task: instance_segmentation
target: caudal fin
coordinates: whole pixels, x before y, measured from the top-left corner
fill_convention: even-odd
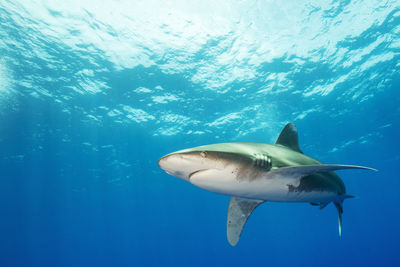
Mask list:
[[[341,236],[342,228],[342,220],[343,208],[342,203],[343,205],[343,201],[341,202],[334,202],[334,204],[337,210],[338,214],[338,223],[339,229],[338,227],[339,232],[339,236]]]

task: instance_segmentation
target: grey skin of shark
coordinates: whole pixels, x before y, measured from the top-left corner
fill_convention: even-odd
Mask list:
[[[227,237],[230,244],[234,247],[239,240],[244,226],[253,210],[259,205],[267,201],[286,202],[307,202],[322,209],[331,202],[337,207],[339,226],[339,235],[341,235],[342,216],[343,210],[342,206],[344,199],[353,197],[347,194],[344,183],[334,171],[345,169],[355,169],[376,170],[371,168],[359,166],[323,164],[316,160],[303,154],[299,147],[297,129],[293,123],[288,123],[281,132],[275,144],[249,143],[242,142],[230,143],[223,143],[196,147],[175,152],[162,157],[158,162],[159,167],[171,175],[180,178],[208,191],[231,196],[228,209],[227,224]]]

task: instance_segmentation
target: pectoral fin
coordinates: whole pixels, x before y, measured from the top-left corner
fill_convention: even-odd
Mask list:
[[[357,169],[372,170],[376,171],[376,169],[371,168],[367,167],[350,165],[334,165],[322,164],[320,165],[306,165],[300,166],[284,167],[272,170],[268,172],[267,178],[280,178],[299,179],[305,176],[310,175],[316,173],[348,169]]]
[[[227,238],[229,242],[232,246],[235,246],[239,240],[243,229],[250,215],[255,208],[259,205],[266,201],[260,200],[254,200],[235,197],[231,197],[228,210],[227,221]]]

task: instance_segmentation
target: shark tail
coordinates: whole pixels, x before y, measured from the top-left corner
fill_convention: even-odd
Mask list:
[[[338,224],[339,236],[341,236],[342,228],[342,222],[343,206],[343,200],[339,202],[334,202],[334,204],[337,210],[338,214]]]
[[[352,198],[356,198],[356,196],[347,194],[343,194],[345,195],[342,195],[341,199],[333,202],[336,208],[338,215],[338,232],[340,237],[341,237],[342,231],[342,222],[343,206],[343,202],[345,199]]]
[[[337,210],[338,216],[338,230],[339,236],[341,236],[342,230],[342,223],[343,205],[343,201],[348,198],[355,198],[355,196],[345,194],[347,195],[342,195],[342,196],[339,200],[333,201],[333,203],[335,206]],[[330,202],[318,203],[311,202],[310,204],[314,206],[319,206],[320,209],[322,209],[326,207]]]

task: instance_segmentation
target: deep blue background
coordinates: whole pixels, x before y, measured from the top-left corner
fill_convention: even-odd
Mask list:
[[[178,56],[167,49],[160,58],[158,47],[145,47],[154,64],[119,65],[95,44],[79,43],[71,47],[63,32],[56,36],[41,29],[46,18],[38,18],[32,4],[15,4],[0,0],[0,50],[3,56],[0,65],[0,266],[211,266],[215,265],[246,266],[398,266],[400,182],[398,171],[400,164],[400,134],[399,6],[389,1],[386,6],[369,8],[377,22],[357,36],[347,37],[337,43],[337,49],[346,48],[348,52],[339,65],[332,64],[333,57],[316,59],[299,56],[300,64],[289,60],[297,55],[290,52],[254,67],[259,76],[243,79],[233,75],[230,63],[206,74],[201,81],[193,79],[205,65],[218,65],[216,57],[224,52],[217,49],[226,36],[206,41],[200,49],[177,64],[174,72],[164,66]],[[305,153],[327,163],[364,165],[378,169],[377,173],[355,170],[338,172],[345,182],[349,194],[356,195],[356,199],[345,200],[342,237],[338,237],[336,211],[333,204],[322,210],[304,203],[267,203],[257,208],[249,221],[237,246],[231,248],[226,239],[226,213],[229,197],[209,193],[164,173],[157,166],[158,157],[173,151],[198,145],[228,141],[248,141],[272,143],[287,121],[294,121],[299,131],[300,146]],[[333,1],[326,7],[312,9],[307,17],[326,8],[329,17],[340,17],[351,2]],[[264,78],[272,73],[288,73],[285,79],[275,83],[269,93],[261,94],[257,91],[270,83]],[[307,94],[318,85],[324,88],[347,73],[351,73],[329,93]],[[95,30],[98,22],[88,10],[83,25],[87,23]],[[252,67],[251,61],[242,65],[234,61],[241,55],[233,52],[231,62],[238,68]],[[367,48],[382,36],[386,39],[367,53],[360,52],[359,48]],[[321,54],[329,53],[322,48],[337,37],[327,30],[325,44],[321,44]],[[48,9],[50,16],[61,19],[69,15],[56,12],[53,7]],[[211,87],[209,81],[227,79],[225,86]],[[127,111],[126,106],[145,111],[145,115]],[[349,68],[345,62],[358,56],[362,57]],[[227,43],[226,51],[234,51],[236,43]],[[253,14],[243,12],[243,20],[252,20]],[[155,96],[176,96],[160,102]],[[84,91],[88,88],[101,88],[97,93]],[[55,25],[49,20],[47,29],[56,29]],[[140,93],[136,88],[148,88],[148,93]],[[232,73],[226,77],[213,77],[225,72]],[[362,72],[363,63],[373,64]],[[118,38],[125,33],[115,32],[112,36]],[[382,18],[377,11],[388,10]],[[70,29],[71,37],[81,35]],[[119,110],[120,115],[112,115],[111,110]]]

